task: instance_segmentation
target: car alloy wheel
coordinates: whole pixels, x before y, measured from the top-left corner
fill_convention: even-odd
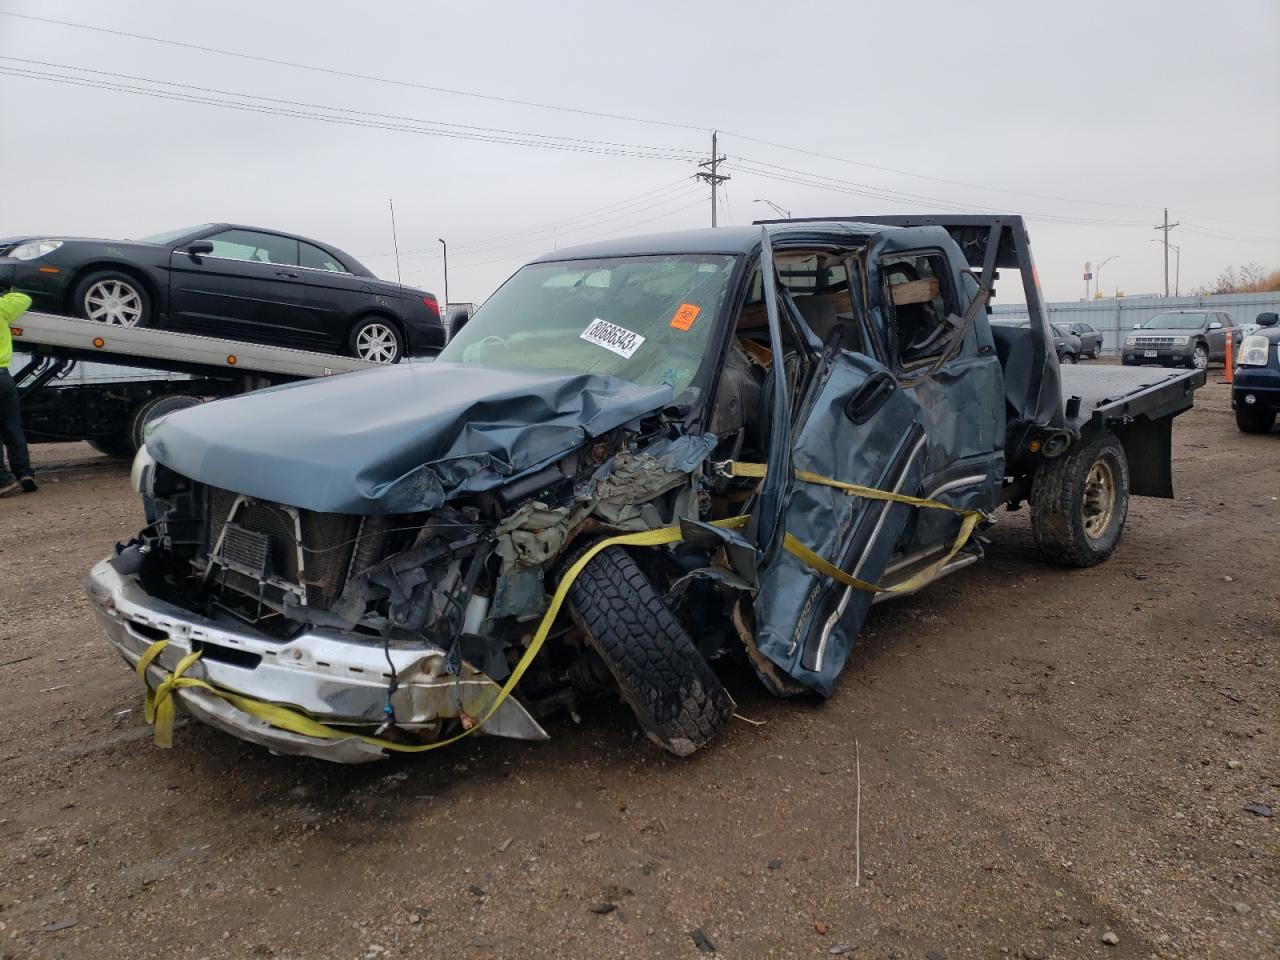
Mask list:
[[[1208,368],[1209,364],[1209,357],[1207,349],[1202,345],[1197,345],[1194,349],[1192,357],[1192,365],[1195,369],[1204,370]]]
[[[389,326],[376,322],[367,324],[360,329],[356,337],[356,353],[360,359],[378,363],[394,363],[399,357],[399,342],[396,334]]]
[[[1067,353],[1069,354],[1063,354],[1060,358],[1060,363],[1067,364],[1074,364],[1076,360],[1074,355]]]
[[[1116,503],[1116,486],[1112,470],[1105,460],[1099,459],[1092,466],[1085,480],[1082,512],[1084,530],[1090,538],[1097,539],[1105,532],[1110,522]]]
[[[137,325],[143,314],[143,301],[139,292],[126,282],[115,279],[106,279],[93,284],[86,292],[84,300],[85,315],[89,320],[116,326],[132,327]]]

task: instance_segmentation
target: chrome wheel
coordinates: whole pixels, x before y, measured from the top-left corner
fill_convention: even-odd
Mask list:
[[[1209,357],[1207,349],[1203,346],[1198,345],[1194,349],[1192,357],[1192,364],[1195,369],[1206,370],[1209,365]]]
[[[1084,499],[1082,513],[1085,533],[1091,538],[1096,539],[1102,536],[1107,529],[1115,512],[1117,496],[1115,479],[1111,467],[1103,460],[1098,460],[1092,466],[1087,476],[1084,487]]]
[[[90,320],[116,326],[135,327],[143,316],[143,299],[138,290],[124,281],[109,278],[93,284],[86,292],[84,299],[85,316]]]
[[[358,331],[355,342],[356,354],[361,359],[378,363],[392,363],[398,359],[400,347],[397,335],[386,323],[368,323]]]

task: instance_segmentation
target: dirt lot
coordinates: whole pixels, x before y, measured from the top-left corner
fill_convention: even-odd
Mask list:
[[[773,701],[743,675],[728,676],[741,716],[712,748],[685,762],[664,756],[638,736],[627,711],[611,703],[551,725],[552,742],[537,746],[477,738],[435,755],[350,769],[277,756],[191,723],[179,728],[172,751],[154,748],[141,718],[141,687],[101,636],[80,590],[86,569],[141,523],[125,467],[73,445],[36,449],[44,489],[0,504],[0,958],[700,957],[699,949],[734,958],[852,955],[860,958],[1275,957],[1280,950],[1279,820],[1245,811],[1247,803],[1280,807],[1280,603],[1280,432],[1253,438],[1235,432],[1225,387],[1212,383],[1175,427],[1177,501],[1135,501],[1124,541],[1112,561],[1087,572],[1049,568],[1036,556],[1024,513],[1002,514],[985,563],[876,613],[837,695],[827,703]],[[854,808],[860,755],[862,885],[855,886]]]

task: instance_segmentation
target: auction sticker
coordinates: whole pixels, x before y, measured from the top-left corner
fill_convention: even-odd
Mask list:
[[[687,303],[682,303],[671,320],[670,327],[684,331],[688,331],[696,319],[700,312],[700,307],[696,305]]]
[[[627,359],[631,358],[645,341],[646,337],[596,317],[580,335],[582,339],[599,346]]]

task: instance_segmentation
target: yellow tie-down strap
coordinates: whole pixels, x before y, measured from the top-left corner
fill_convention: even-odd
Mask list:
[[[282,730],[320,739],[339,740],[355,737],[368,744],[388,751],[416,753],[447,746],[476,732],[489,720],[518,684],[542,647],[575,579],[599,552],[613,546],[660,546],[682,541],[681,529],[677,526],[609,537],[592,545],[564,574],[528,647],[482,716],[454,736],[425,744],[407,744],[326,725],[299,711],[226,690],[184,673],[202,656],[200,650],[185,655],[154,691],[146,687],[145,720],[155,726],[154,741],[160,747],[171,748],[175,709],[172,693],[176,689],[197,688],[219,697],[252,716]],[[816,572],[849,587],[870,592],[910,592],[926,582],[962,548],[984,513],[961,509],[939,502],[850,484],[804,471],[795,471],[797,480],[838,488],[851,495],[952,512],[962,516],[961,528],[946,555],[905,583],[886,588],[853,577],[824,558],[787,532],[783,547]],[[731,476],[762,478],[767,474],[765,464],[732,462],[722,465]],[[160,639],[149,646],[134,668],[146,686],[146,671],[169,641]],[[742,528],[749,520],[748,515],[716,521],[714,525],[729,529]]]

